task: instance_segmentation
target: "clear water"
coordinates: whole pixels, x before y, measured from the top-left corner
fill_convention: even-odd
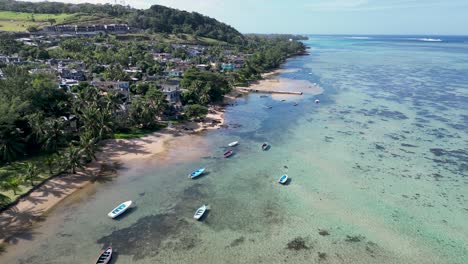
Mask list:
[[[0,263],[92,263],[99,254],[100,249],[111,243],[116,251],[115,263],[420,263],[468,263],[468,37],[435,37],[379,36],[352,38],[348,36],[320,36],[310,38],[311,55],[289,60],[285,67],[299,70],[286,73],[281,77],[317,82],[325,91],[323,95],[289,98],[284,102],[275,98],[252,94],[238,100],[237,105],[228,108],[225,115],[230,128],[206,133],[195,138],[194,143],[142,162],[137,169],[123,169],[121,175],[111,181],[93,185],[60,205],[36,228],[18,237],[0,258]],[[118,203],[130,199],[136,203],[136,208],[114,221],[105,216]],[[226,144],[240,140],[236,155],[228,159],[221,158]],[[208,204],[211,209],[203,221],[196,222],[192,214],[203,204]],[[188,172],[205,165],[210,173],[196,180],[187,179]],[[277,180],[286,172],[291,179],[287,186],[278,185]],[[266,141],[272,144],[270,151],[261,151],[261,144]],[[196,153],[200,153],[189,160],[183,157],[187,153]],[[318,98],[321,104],[313,103]]]

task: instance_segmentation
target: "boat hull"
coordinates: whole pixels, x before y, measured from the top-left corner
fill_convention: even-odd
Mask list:
[[[288,180],[288,175],[282,175],[278,181],[278,183],[283,184],[285,184]]]
[[[110,263],[110,261],[112,257],[112,247],[108,247],[103,251],[99,257],[96,262],[96,264],[106,264]]]
[[[232,142],[228,144],[229,147],[233,147],[238,145],[239,142],[237,141],[233,142]]]
[[[132,201],[127,201],[123,203],[122,203],[116,207],[110,212],[108,214],[109,217],[114,219],[115,218],[119,216],[128,210],[132,204]]]
[[[224,153],[224,158],[228,158],[234,154],[234,151],[230,150]]]
[[[202,218],[205,213],[207,209],[207,207],[208,206],[204,205],[198,209],[197,210],[194,215],[194,219],[199,220]]]
[[[193,171],[190,175],[189,173],[189,178],[193,179],[198,177],[202,175],[205,170],[205,168],[200,168],[202,169],[199,169],[195,171]]]

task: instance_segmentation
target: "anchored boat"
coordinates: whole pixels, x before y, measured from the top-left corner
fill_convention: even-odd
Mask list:
[[[200,176],[201,175],[202,175],[205,170],[205,168],[200,168],[200,169],[193,171],[190,175],[189,173],[189,178],[193,179]]]
[[[207,207],[208,206],[204,205],[203,206],[196,210],[195,215],[194,213],[194,217],[196,220],[200,220],[200,219],[205,213],[207,209]]]
[[[227,158],[233,155],[234,153],[234,151],[233,150],[229,150],[224,153],[224,158]]]
[[[264,143],[263,143],[261,147],[263,149],[261,150],[265,150],[264,151],[269,149],[270,145],[266,142]]]
[[[114,218],[115,218],[122,214],[127,210],[129,209],[132,204],[132,201],[127,201],[125,202],[124,202],[119,205],[110,212],[108,214],[109,217]]]
[[[240,143],[237,141],[235,141],[230,143],[227,145],[230,147],[232,147],[236,146]]]
[[[280,184],[284,184],[286,183],[288,179],[288,175],[284,174],[286,175],[282,175],[278,181]]]
[[[96,264],[108,264],[112,257],[112,247],[110,246],[104,250],[101,254],[96,262]]]

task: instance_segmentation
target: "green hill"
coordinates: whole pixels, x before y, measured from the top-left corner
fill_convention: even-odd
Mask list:
[[[62,24],[88,24],[111,23],[126,23],[135,28],[139,28],[149,33],[189,34],[199,37],[204,37],[230,43],[242,43],[244,40],[244,36],[232,27],[214,19],[195,12],[188,12],[157,5],[152,6],[148,9],[144,10],[137,9],[127,6],[104,4],[69,4],[57,2],[28,2],[9,0],[0,0],[0,31],[25,31],[28,26],[32,26],[42,27],[49,23]]]

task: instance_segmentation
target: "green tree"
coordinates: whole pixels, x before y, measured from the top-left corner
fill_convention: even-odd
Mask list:
[[[64,154],[65,168],[71,172],[71,173],[76,174],[76,170],[79,168],[83,168],[82,152],[80,148],[72,145],[70,145]]]
[[[192,105],[189,105],[184,107],[184,114],[190,119],[200,119],[205,117],[208,113],[208,108],[204,106],[196,104]]]
[[[50,24],[51,25],[55,24],[56,22],[57,21],[53,18],[49,18],[48,21]]]
[[[26,181],[30,182],[31,186],[34,186],[34,181],[38,180],[40,179],[39,175],[39,171],[38,167],[34,164],[30,162],[29,162],[27,163],[26,164],[26,172],[25,177],[24,175]]]
[[[44,160],[46,161],[44,161],[48,169],[50,177],[51,176],[52,176],[54,172],[53,171],[55,165],[57,161],[55,156],[54,155],[50,155]]]
[[[20,132],[15,129],[13,130],[8,130],[4,129],[6,130],[0,131],[0,159],[7,161],[12,161],[20,155],[25,153],[25,149],[26,145],[23,137],[21,137]]]
[[[97,159],[95,155],[98,149],[97,142],[98,144],[98,139],[93,136],[92,132],[85,132],[80,135],[80,142],[79,142],[82,153],[84,157],[87,162],[91,162],[94,158],[95,161]]]
[[[38,27],[33,25],[27,27],[27,31],[31,32],[35,32],[39,31]]]

